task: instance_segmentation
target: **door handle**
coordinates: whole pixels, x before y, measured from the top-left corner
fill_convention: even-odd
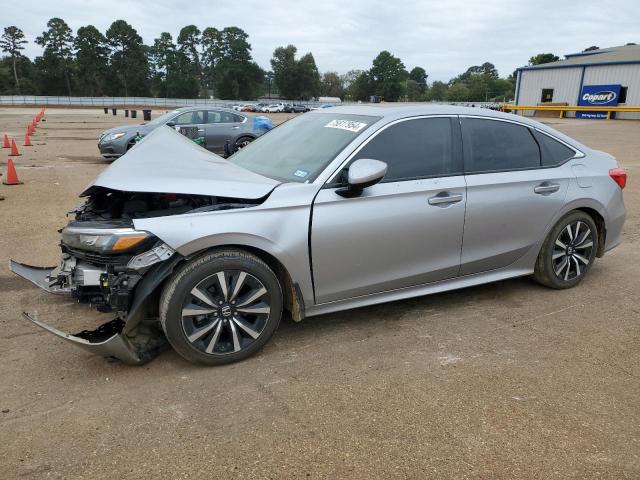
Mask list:
[[[439,194],[428,199],[428,203],[431,205],[444,205],[456,203],[462,201],[463,197],[462,194],[450,194],[447,192],[440,192]]]
[[[534,193],[539,194],[552,193],[556,192],[560,189],[560,185],[547,182],[546,182],[539,185],[534,188]]]
[[[235,129],[233,130],[238,129],[241,127],[237,126],[233,126],[232,129]]]

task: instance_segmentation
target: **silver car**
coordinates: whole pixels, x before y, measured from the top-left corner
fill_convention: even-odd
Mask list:
[[[98,146],[100,153],[107,159],[115,159],[125,154],[136,142],[139,137],[144,137],[157,128],[166,125],[183,132],[192,138],[202,137],[204,148],[219,154],[225,154],[225,144],[229,144],[232,151],[242,148],[271,128],[270,120],[248,116],[231,109],[201,106],[180,108],[160,116],[147,123],[136,125],[129,125],[114,127],[103,132],[99,137]]]
[[[72,335],[61,332],[33,315],[25,314],[32,322],[81,347],[137,365],[151,359],[167,342],[188,361],[213,366],[243,359],[259,350],[273,335],[285,310],[296,322],[311,316],[529,275],[545,286],[560,289],[576,286],[589,271],[595,259],[620,243],[625,213],[622,190],[627,176],[611,155],[591,149],[541,123],[517,116],[484,110],[443,106],[386,107],[359,106],[331,108],[299,116],[276,128],[226,160],[207,152],[169,128],[158,128],[127,155],[106,169],[83,194],[86,202],[75,210],[75,218],[62,231],[62,256],[58,267],[39,268],[11,262],[11,270],[50,292],[70,296],[111,314],[113,319],[96,330]]]

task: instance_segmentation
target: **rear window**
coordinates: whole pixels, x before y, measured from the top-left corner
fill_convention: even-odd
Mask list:
[[[475,173],[533,168],[541,166],[540,149],[529,128],[509,122],[486,119],[468,118],[462,118],[462,124],[465,159],[465,172]]]
[[[542,165],[549,166],[558,165],[575,156],[575,151],[549,136],[539,132],[536,132],[536,137],[541,148],[542,158]]]

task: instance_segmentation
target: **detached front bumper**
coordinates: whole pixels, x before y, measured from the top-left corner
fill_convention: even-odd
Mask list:
[[[35,315],[23,311],[23,316],[36,325],[64,340],[97,355],[116,358],[129,365],[142,365],[153,358],[166,347],[166,341],[155,318],[147,318],[146,313],[145,302],[173,269],[180,259],[177,255],[172,258],[153,266],[136,286],[133,295],[131,306],[126,315],[115,318],[92,331],[84,330],[75,334],[66,333],[39,320]],[[43,268],[26,265],[11,260],[9,267],[11,271],[50,293],[72,296],[72,288],[67,285],[62,285],[57,282],[56,272],[60,267]]]

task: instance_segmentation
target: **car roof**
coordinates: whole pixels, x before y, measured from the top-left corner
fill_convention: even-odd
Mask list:
[[[187,112],[201,110],[205,109],[207,110],[211,109],[212,110],[221,111],[230,113],[239,114],[237,110],[232,109],[213,105],[200,105],[194,106],[183,107],[175,109],[175,111],[180,112]]]
[[[313,115],[327,115],[344,114],[363,115],[380,117],[385,124],[395,120],[414,116],[441,115],[462,115],[509,120],[547,132],[584,152],[588,147],[572,138],[538,121],[524,116],[477,107],[469,107],[441,104],[415,104],[411,105],[393,104],[369,104],[367,105],[358,105],[338,106],[331,108],[314,110]]]
[[[442,104],[416,104],[412,105],[392,104],[370,104],[368,105],[358,105],[336,106],[329,109],[325,109],[320,113],[328,115],[332,115],[337,113],[346,114],[379,116],[389,120],[411,116],[430,115],[467,115],[491,117],[515,120],[520,122],[538,125],[538,122],[532,121],[525,117],[484,108],[474,107],[466,107]]]

